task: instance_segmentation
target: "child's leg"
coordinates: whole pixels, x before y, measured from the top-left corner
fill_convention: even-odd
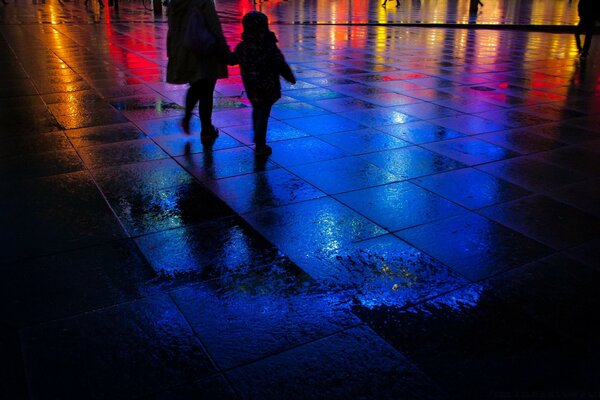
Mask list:
[[[254,105],[252,115],[253,120],[254,138],[255,143],[257,147],[261,147],[266,145],[266,138],[268,123],[269,116],[271,111],[272,105],[264,105]]]

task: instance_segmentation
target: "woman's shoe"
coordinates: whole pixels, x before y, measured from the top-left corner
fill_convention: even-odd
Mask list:
[[[216,138],[218,135],[218,130],[215,126],[211,125],[211,127],[207,130],[203,129],[201,132],[201,138],[204,139]]]
[[[272,149],[270,146],[266,145],[257,145],[255,148],[255,154],[258,155],[268,155],[272,154]]]
[[[190,119],[188,119],[184,118],[181,122],[180,124],[184,133],[189,135],[190,133]]]

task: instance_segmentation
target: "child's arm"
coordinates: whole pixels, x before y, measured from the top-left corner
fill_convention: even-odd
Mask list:
[[[233,52],[229,52],[226,57],[226,63],[231,66],[239,64],[240,60],[239,54],[241,50],[240,48],[240,44],[238,44],[234,50]]]
[[[294,74],[290,67],[284,59],[283,62],[281,66],[281,70],[280,74],[284,77],[285,80],[292,84],[296,84],[296,79]]]
[[[274,58],[276,62],[277,70],[284,79],[292,84],[296,84],[296,79],[294,74],[290,67],[286,61],[282,53],[278,47],[275,47],[275,56]]]

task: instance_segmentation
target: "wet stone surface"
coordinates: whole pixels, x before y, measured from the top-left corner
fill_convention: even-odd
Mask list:
[[[332,112],[355,111],[374,108],[376,107],[374,104],[358,99],[351,97],[342,97],[333,99],[315,101],[315,104],[319,107]]]
[[[190,384],[185,384],[175,388],[153,395],[142,398],[145,400],[183,400],[191,398],[221,399],[226,400],[234,400],[238,398],[234,391],[223,375],[217,375],[206,378],[200,379]]]
[[[466,168],[435,175],[414,179],[412,182],[422,187],[470,209],[475,209],[512,200],[530,194],[530,192],[518,186],[471,168]]]
[[[550,197],[561,202],[575,207],[590,214],[600,217],[600,192],[599,179],[591,179],[552,191],[547,194]]]
[[[270,144],[273,149],[273,154],[270,158],[277,163],[285,167],[290,167],[320,161],[341,158],[347,154],[343,150],[320,139],[315,137],[307,137],[293,140],[272,143]]]
[[[285,265],[273,264],[253,271],[247,275],[234,274],[199,285],[189,287],[173,292],[173,297],[179,308],[189,321],[210,354],[221,368],[227,369],[251,362],[326,336],[357,324],[358,320],[348,310],[337,307],[336,300],[327,292],[320,292],[309,277],[303,271],[285,268]]]
[[[521,157],[487,164],[476,167],[485,172],[498,177],[535,192],[542,192],[547,190],[556,189],[571,184],[585,180],[586,177],[578,172],[557,166],[532,157]]]
[[[231,215],[232,211],[229,207],[211,193],[203,186],[195,182],[190,184],[151,191],[141,191],[130,193],[120,193],[114,196],[108,196],[108,202],[130,236],[135,236],[194,224]]]
[[[414,117],[395,111],[379,109],[374,109],[372,110],[363,110],[350,113],[341,113],[342,116],[356,121],[368,127],[378,127],[388,125],[399,124],[411,122],[416,120]]]
[[[147,136],[131,123],[125,123],[127,124],[105,125],[96,127],[68,130],[65,133],[73,145],[77,148],[127,141],[145,138]]]
[[[117,195],[118,193],[145,192],[153,192],[158,190],[185,184],[190,184],[194,182],[193,177],[188,173],[179,165],[171,159],[158,160],[100,169],[93,171],[93,175],[95,180],[105,194],[110,195]]]
[[[229,77],[216,83],[212,123],[220,130],[217,139],[201,140],[198,107],[194,108],[188,136],[181,128],[187,85],[166,84],[166,14],[145,9],[141,2],[120,1],[118,9],[108,3],[48,0],[0,4],[0,153],[0,333],[0,397],[13,400],[38,399],[488,399],[520,396],[565,397],[599,393],[597,297],[600,238],[598,187],[600,145],[598,107],[598,50],[595,38],[587,61],[580,60],[570,31],[578,21],[576,4],[487,0],[475,16],[457,0],[430,2],[305,2],[267,1],[254,6],[267,14],[279,46],[299,80],[295,86],[282,81],[282,95],[270,114],[267,140],[274,154],[255,155],[251,106],[237,66],[228,67]],[[216,5],[229,46],[234,47],[241,38],[241,17],[253,7],[230,0],[219,0]],[[478,29],[480,24],[531,24],[562,24],[561,33],[522,25],[510,30]],[[452,28],[402,25],[414,21],[452,24]]]
[[[208,183],[211,190],[239,214],[258,211],[289,204],[314,199],[325,196],[324,193],[302,179],[281,168],[272,170],[217,180]]]
[[[378,131],[373,129],[362,129],[357,131],[335,133],[328,135],[320,135],[320,139],[340,148],[350,154],[355,155],[404,147],[410,144],[405,141]]]
[[[119,99],[112,99],[110,103],[116,109],[122,112],[124,116],[133,121],[156,118],[166,117],[176,115],[183,115],[183,107],[173,102],[159,96],[138,96]]]
[[[395,234],[410,244],[428,253],[471,281],[479,281],[504,270],[512,268],[540,258],[551,253],[549,248],[536,241],[492,221],[474,214],[463,214],[448,219],[400,231]]]
[[[460,112],[452,109],[435,104],[427,102],[421,102],[412,104],[395,107],[395,109],[405,114],[424,120],[429,120],[446,117],[456,116],[461,114]]]
[[[0,179],[5,182],[41,177],[80,171],[84,169],[81,159],[73,149],[53,151],[32,154],[18,155],[0,160]]]
[[[431,297],[454,290],[468,282],[433,258],[392,235],[385,235],[379,237],[354,243],[341,250],[333,250],[328,253],[322,253],[314,263],[320,263],[322,269],[314,277],[320,284],[340,306],[351,307],[358,305],[368,308],[375,308],[382,305],[400,308],[405,308]]]
[[[587,129],[566,124],[556,123],[536,127],[536,133],[549,137],[552,139],[563,141],[567,143],[577,143],[591,140],[598,139],[598,132],[591,130],[591,126],[586,126]]]
[[[501,223],[538,241],[558,250],[577,245],[599,236],[600,230],[600,219],[563,203],[557,202],[544,196],[533,196],[502,205],[492,207],[481,210],[481,213],[489,218]],[[557,221],[560,225],[560,230],[556,226]]]
[[[592,295],[600,277],[600,270],[585,266],[572,258],[561,255],[555,255],[537,262],[505,273],[486,282],[485,287],[489,292],[520,309],[564,335],[579,341],[583,344],[593,347],[598,345],[597,314],[593,311],[598,308],[596,296]],[[548,303],[554,304],[552,310],[545,308]]]
[[[422,189],[408,182],[400,182],[347,193],[336,196],[338,200],[390,231],[395,231],[460,214],[466,210],[432,193]]]
[[[110,109],[112,110],[105,110],[77,112],[76,114],[66,115],[60,115],[56,116],[56,119],[60,125],[65,129],[74,129],[104,125],[128,122],[128,121],[120,112]]]
[[[36,383],[30,387],[32,395],[38,397],[61,396],[95,398],[118,397],[138,397],[189,380],[214,373],[214,368],[188,324],[168,296],[157,296],[109,308],[100,312],[85,314],[72,318],[25,329],[21,333],[25,363],[28,368],[28,377]],[[55,357],[56,351],[64,355],[59,361]],[[45,372],[51,367],[55,372],[50,376]],[[69,379],[69,385],[61,384],[64,379]],[[81,364],[88,367],[82,370]]]
[[[324,256],[328,257],[332,253],[355,241],[381,235],[387,233],[384,229],[371,222],[364,217],[330,198],[325,198],[281,207],[271,210],[251,214],[246,217],[250,224],[289,256],[310,275],[314,277],[320,274],[320,266],[315,261]]]
[[[390,172],[399,179],[409,179],[442,172],[464,167],[465,165],[460,162],[428,150],[414,146],[398,149],[379,152],[361,156],[361,158],[382,168]]]
[[[473,138],[459,138],[439,142],[435,142],[423,145],[426,148],[451,158],[468,165],[476,165],[513,157],[518,154],[499,146]]]
[[[60,131],[42,133],[33,135],[13,136],[0,139],[0,160],[16,157],[20,157],[35,154],[70,150],[72,147],[64,132]]]
[[[600,153],[600,148],[597,140],[588,142],[584,144],[579,144],[545,152],[536,155],[539,159],[570,170],[593,177],[598,177],[600,174],[600,167],[596,161]]]
[[[322,396],[330,398],[363,398],[370,399],[391,398],[405,394],[425,399],[437,399],[444,398],[441,390],[427,378],[408,360],[367,328],[357,327],[289,351],[254,364],[231,371],[227,374],[234,382],[235,387],[242,392],[250,399],[278,399],[283,394],[289,398],[303,398],[316,399]],[[312,389],[306,392],[306,382],[312,382]],[[254,384],[261,381],[261,385]]]
[[[273,120],[269,120],[268,129],[268,135],[267,140],[270,142],[281,141],[309,136],[309,134],[285,122]],[[243,125],[241,126],[235,126],[224,129],[227,134],[233,137],[246,145],[250,145],[254,143],[254,136],[252,126],[248,125]]]
[[[338,132],[357,130],[364,127],[359,123],[336,115],[327,115],[325,116],[316,116],[290,119],[286,120],[286,123],[302,131],[312,135],[320,135]]]
[[[54,253],[58,251],[83,247],[109,240],[124,237],[123,231],[90,177],[85,171],[29,180],[2,186],[2,217],[2,261],[15,261],[23,258]],[[70,221],[66,225],[63,221]]]
[[[319,115],[328,113],[326,111],[315,106],[306,103],[298,102],[293,103],[277,104],[273,107],[271,115],[278,119],[285,120],[290,118],[294,118],[307,117]]]
[[[40,133],[56,131],[64,127],[46,109],[31,115],[31,110],[27,107],[19,107],[6,110],[0,114],[0,122],[3,128],[2,136],[11,136],[31,134],[33,132]],[[20,90],[14,94],[25,95]]]
[[[291,167],[290,171],[321,190],[328,194],[333,194],[391,183],[400,179],[385,170],[363,160],[353,158],[342,158],[318,162],[300,166]],[[323,175],[323,170],[331,171],[332,175]]]
[[[487,398],[495,393],[506,391],[561,391],[584,387],[583,382],[589,382],[592,356],[580,352],[575,359],[570,356],[571,352],[584,349],[554,333],[524,314],[492,297],[478,284],[432,300],[417,307],[399,311],[387,306],[371,310],[358,308],[355,312],[377,332],[402,352],[454,398]],[[575,369],[565,373],[567,364]]]
[[[136,125],[149,136],[154,137],[163,135],[182,134],[184,133],[181,125],[182,116],[177,117],[165,118],[143,120],[134,122]],[[200,132],[200,123],[198,118],[191,118],[190,123],[190,132]]]
[[[436,119],[429,122],[449,128],[468,135],[504,130],[510,126],[487,119],[472,115],[466,115],[462,115],[453,117]]]
[[[526,128],[522,129],[518,129],[501,132],[496,132],[480,135],[477,138],[517,152],[521,154],[527,154],[540,152],[560,147],[565,145],[565,143],[558,140],[555,140],[536,134],[537,129],[531,129]]]
[[[114,143],[102,145],[85,147],[77,150],[84,163],[90,169],[95,169],[133,163],[150,160],[154,160],[166,158],[167,154],[162,151],[158,146],[149,139],[140,139],[138,140]]]
[[[411,143],[417,144],[445,140],[460,137],[464,136],[464,135],[456,131],[449,129],[423,121],[418,121],[404,124],[381,127],[378,129]]]
[[[238,217],[232,217],[209,222],[195,226],[178,228],[136,238],[136,242],[155,272],[160,276],[156,284],[175,285],[214,278],[234,273],[240,274],[251,270],[255,267],[278,261],[283,256],[279,250],[269,242],[254,232],[245,222]]]
[[[132,241],[115,241],[103,245],[90,247],[39,258],[28,259],[6,267],[6,279],[2,279],[1,288],[2,307],[0,312],[3,320],[17,326],[28,326],[74,315],[142,297],[145,293],[144,285],[156,276]]]
[[[256,157],[254,152],[249,147],[241,147],[214,151],[209,151],[199,154],[183,155],[175,159],[190,173],[199,180],[204,181],[212,180],[230,177],[268,170],[277,167],[274,163],[265,157]]]
[[[171,134],[154,137],[153,141],[164,151],[172,157],[176,157],[198,153],[204,153],[223,149],[227,149],[236,147],[240,147],[242,143],[228,135],[220,132],[218,140],[214,141],[208,141],[202,140],[199,134],[189,135],[183,133],[177,134]]]

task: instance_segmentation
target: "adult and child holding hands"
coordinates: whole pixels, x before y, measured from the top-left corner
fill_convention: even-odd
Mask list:
[[[167,75],[167,82],[175,84],[189,83],[185,101],[185,114],[181,123],[183,131],[190,134],[190,121],[193,110],[198,103],[201,126],[201,139],[215,138],[219,132],[212,124],[213,94],[217,79],[228,78],[227,65],[239,65],[242,79],[247,96],[252,106],[252,120],[254,133],[255,151],[257,155],[269,155],[272,150],[266,143],[267,127],[272,105],[281,97],[280,75],[293,85],[297,80],[278,47],[276,35],[269,30],[267,15],[257,11],[251,11],[244,16],[242,22],[243,27],[242,40],[231,53],[223,33],[213,0],[172,0],[168,12],[167,52],[168,56]]]

